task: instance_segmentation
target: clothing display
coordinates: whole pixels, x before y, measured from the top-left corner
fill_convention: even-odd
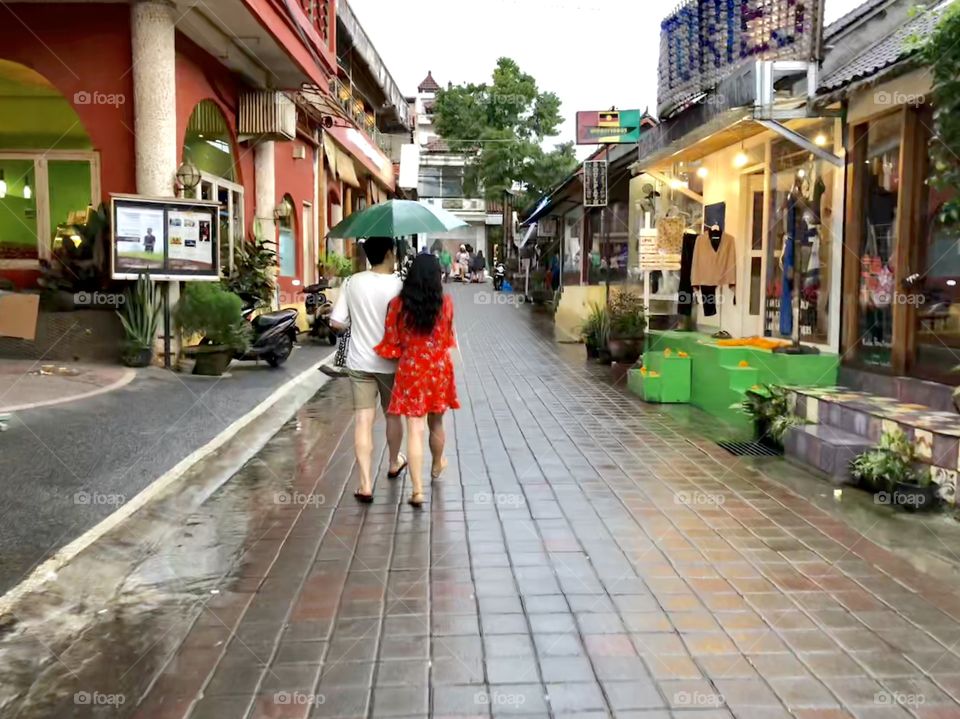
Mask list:
[[[711,285],[700,285],[699,287],[704,316],[711,317],[717,315],[717,286]]]
[[[682,240],[679,290],[678,314],[687,317],[692,316],[693,300],[693,287],[691,279],[695,247],[699,237],[697,233],[685,230]]]
[[[691,271],[691,285],[696,286],[710,285],[717,286],[736,286],[737,280],[735,239],[730,235],[722,232],[717,239],[717,247],[712,243],[710,231],[701,235],[696,242]]]
[[[386,360],[399,360],[388,413],[406,416],[420,417],[433,413],[437,414],[460,407],[457,396],[453,367],[449,352],[456,344],[453,326],[453,303],[451,297],[446,294],[438,321],[430,334],[422,334],[409,327],[403,318],[401,298],[397,297],[391,301],[387,309],[383,339],[375,348],[378,355]]]
[[[685,220],[681,217],[662,217],[657,222],[657,250],[661,253],[676,255],[681,253],[682,242]]]

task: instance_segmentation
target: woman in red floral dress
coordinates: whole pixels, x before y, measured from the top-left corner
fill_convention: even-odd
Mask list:
[[[438,478],[447,464],[444,455],[445,436],[443,424],[446,410],[459,408],[452,362],[448,351],[456,346],[453,324],[453,302],[443,291],[441,266],[433,254],[420,254],[412,261],[400,295],[388,305],[383,341],[374,349],[383,358],[399,360],[388,413],[407,417],[407,451],[412,485],[411,505],[419,509],[423,503],[423,438],[425,422],[429,429],[429,442],[432,458],[431,478]]]

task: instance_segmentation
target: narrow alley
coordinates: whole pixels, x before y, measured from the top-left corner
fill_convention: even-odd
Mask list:
[[[361,507],[351,497],[355,480],[346,383],[330,382],[236,477],[211,495],[188,491],[137,518],[137,540],[106,538],[7,615],[0,644],[0,713],[5,717],[135,717],[142,719],[483,716],[829,718],[960,717],[960,604],[957,576],[935,579],[763,473],[796,472],[777,459],[762,471],[729,455],[694,429],[707,415],[675,415],[636,401],[583,365],[581,348],[556,345],[539,332],[528,307],[478,303],[477,289],[455,288],[459,342],[458,384],[464,408],[447,419],[449,470],[432,487],[423,512],[404,504],[406,487],[386,480],[382,445],[375,504]],[[200,494],[199,506],[187,512],[186,497]],[[877,511],[876,525],[897,521]]]

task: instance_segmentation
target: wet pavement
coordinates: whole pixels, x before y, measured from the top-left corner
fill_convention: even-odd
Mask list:
[[[0,594],[24,579],[33,568],[128,502],[157,479],[269,397],[275,391],[330,353],[330,347],[305,344],[296,350],[287,364],[276,370],[253,363],[234,363],[227,378],[200,378],[152,368],[137,371],[134,380],[116,390],[56,406],[40,407],[16,412],[7,431],[0,433]],[[75,377],[33,376],[11,385],[16,394],[23,383],[84,381],[84,374]],[[25,372],[33,364],[25,362],[19,365]],[[121,374],[128,370],[113,368]]]
[[[462,410],[447,418],[449,469],[432,487],[422,513],[403,504],[408,487],[385,480],[384,447],[375,447],[381,470],[373,506],[358,506],[351,496],[355,478],[345,383],[330,383],[227,485],[204,489],[204,475],[132,519],[0,622],[0,717],[134,717],[146,719],[481,716],[818,718],[960,717],[960,581],[945,560],[933,573],[867,538],[878,528],[895,539],[899,518],[865,505],[849,510],[820,501],[821,484],[778,461],[756,465],[735,459],[708,439],[709,420],[695,411],[644,406],[582,363],[582,348],[558,347],[546,339],[527,309],[474,301],[472,288],[455,288],[462,355],[457,363]]]

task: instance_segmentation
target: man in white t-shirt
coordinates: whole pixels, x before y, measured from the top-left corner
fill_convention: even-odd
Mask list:
[[[346,364],[352,386],[355,415],[355,447],[361,486],[355,496],[362,502],[372,501],[372,478],[373,430],[378,399],[386,417],[386,434],[390,461],[388,478],[397,478],[406,466],[406,459],[400,453],[403,436],[402,419],[398,416],[387,414],[397,362],[379,357],[374,349],[383,339],[388,304],[401,292],[402,281],[395,272],[395,242],[394,238],[370,237],[362,245],[372,269],[351,276],[344,285],[334,306],[330,320],[336,330],[351,329]]]

